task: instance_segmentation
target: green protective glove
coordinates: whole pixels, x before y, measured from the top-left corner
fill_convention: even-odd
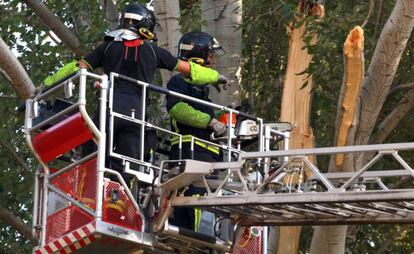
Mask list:
[[[170,110],[169,113],[172,118],[181,123],[189,126],[204,129],[206,129],[211,119],[210,115],[195,109],[187,103],[183,102],[179,102],[173,106]]]
[[[78,71],[79,69],[79,67],[77,65],[77,61],[73,60],[73,61],[67,64],[61,68],[54,74],[46,78],[43,83],[44,83],[45,87],[48,87],[53,85],[74,73]]]
[[[220,78],[220,74],[215,70],[210,68],[204,67],[195,63],[190,61],[189,64],[190,64],[191,72],[191,78],[189,81],[189,83],[197,85],[201,85],[210,84],[216,83],[219,79]]]

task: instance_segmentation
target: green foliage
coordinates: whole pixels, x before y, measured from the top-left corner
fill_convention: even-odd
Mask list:
[[[293,20],[295,8],[294,1],[271,1],[260,0],[256,1],[247,1],[243,2],[243,53],[244,57],[243,62],[243,91],[242,100],[244,105],[246,105],[251,113],[255,113],[269,121],[277,121],[279,114],[282,88],[287,60],[288,40],[286,29],[287,25]]]
[[[6,78],[0,74],[0,123],[1,127],[0,136],[0,206],[9,210],[29,225],[31,225],[33,180],[36,163],[29,152],[25,143],[22,127],[24,123],[24,113],[16,113],[14,108],[21,103],[17,98],[11,98],[7,96],[15,96],[15,92]],[[0,29],[2,38],[13,50],[35,84],[39,84],[47,76],[68,62],[79,57],[74,55],[63,43],[56,45],[48,36],[49,30],[33,11],[20,1],[5,1],[0,4]],[[84,48],[90,49],[97,45],[106,29],[107,24],[103,19],[98,1],[64,1],[47,1],[47,6],[78,36]],[[9,226],[1,220],[0,225],[0,253],[30,253],[32,245]],[[81,9],[82,15],[86,15],[89,26],[76,26],[74,21]],[[13,150],[31,170],[27,170],[14,156]]]
[[[184,33],[192,31],[201,30],[202,25],[205,25],[205,21],[203,21],[201,17],[202,15],[200,7],[200,1],[196,0],[180,0],[180,14],[181,18],[180,20],[181,32]]]

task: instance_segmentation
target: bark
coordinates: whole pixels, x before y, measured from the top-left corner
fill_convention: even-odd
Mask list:
[[[86,55],[87,51],[80,48],[81,45],[79,40],[76,35],[61,22],[58,17],[55,16],[54,13],[49,10],[41,1],[37,0],[23,0],[39,17],[59,38],[66,46],[75,53],[79,53],[82,55]]]
[[[361,98],[365,98],[360,103],[361,112],[359,118],[359,125],[356,134],[355,144],[367,144],[372,133],[379,114],[387,96],[403,52],[414,26],[414,1],[410,0],[398,0],[382,31],[374,52],[372,60],[363,83]]]
[[[156,32],[158,40],[157,44],[161,47],[166,49],[175,56],[177,53],[178,43],[182,35],[180,31],[179,18],[180,20],[180,9],[178,0],[155,0],[154,3],[155,8],[155,12],[157,19],[157,23],[160,23],[159,30]],[[172,77],[172,72],[166,70],[162,70],[161,73],[164,86]]]
[[[114,3],[112,0],[102,0],[98,1],[100,2],[104,15],[106,21],[107,20],[110,24],[110,29],[113,30],[118,26],[118,12]]]
[[[233,107],[240,105],[240,91],[241,93],[239,71],[241,64],[241,48],[242,30],[238,28],[242,21],[242,0],[201,0],[201,6],[202,20],[206,20],[207,22],[202,28],[202,30],[214,36],[219,42],[227,53],[226,55],[216,58],[216,69],[230,80],[230,85],[228,90],[220,93],[212,89],[210,93],[214,101],[219,104],[225,105],[229,105]]]
[[[25,100],[29,98],[34,96],[35,92],[35,87],[31,79],[24,68],[0,36],[0,68],[7,74],[8,78],[11,82],[17,93],[20,99]]]
[[[12,227],[25,238],[32,241],[36,241],[35,237],[32,235],[32,231],[30,226],[26,225],[22,220],[17,217],[7,209],[3,207],[0,207],[0,220],[4,221],[5,222]]]
[[[312,244],[310,253],[313,254],[334,254],[332,253],[338,254],[344,252],[344,244],[339,245],[337,244],[327,244],[330,243],[340,243],[345,242],[344,240],[347,230],[347,226],[325,226],[323,227],[317,227],[315,228],[312,240]]]
[[[336,131],[335,142],[336,146],[344,146],[352,143],[354,139],[353,131],[356,125],[357,107],[361,86],[364,76],[364,58],[363,54],[364,38],[362,27],[355,27],[349,34],[345,42],[343,51],[345,68],[344,73],[344,78],[337,110]],[[311,245],[311,254],[327,253],[343,253],[345,249],[346,232],[348,227],[343,225],[339,226],[319,226],[315,227]],[[352,154],[339,154],[332,157],[329,169],[330,172],[341,171],[353,171],[353,159]]]

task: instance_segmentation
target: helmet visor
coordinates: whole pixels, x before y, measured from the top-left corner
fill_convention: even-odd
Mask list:
[[[213,37],[213,43],[214,41],[212,48],[212,53],[217,54],[215,55],[221,56],[226,54],[226,52],[219,43],[216,38]]]

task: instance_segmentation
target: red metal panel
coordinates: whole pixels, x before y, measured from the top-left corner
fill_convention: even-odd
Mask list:
[[[258,254],[262,253],[261,249],[261,228],[259,227],[245,227],[243,230],[242,236],[240,238],[236,244],[235,242],[233,249],[232,254]]]
[[[46,163],[54,159],[76,147],[85,142],[93,138],[93,135],[85,125],[85,123],[80,113],[78,112],[70,117],[55,125],[49,128],[35,136],[33,140],[33,145],[36,151],[40,156],[42,160]]]
[[[132,203],[126,194],[122,186],[118,183],[112,181],[106,180],[105,183],[105,198],[103,208],[103,221],[138,231],[142,231],[142,222],[140,217],[134,207]],[[111,200],[111,193],[114,189],[119,195],[119,200]]]
[[[97,177],[96,172],[97,158],[95,157],[82,164],[75,168],[56,177],[52,179],[51,183],[58,188],[72,197],[81,202],[90,208],[94,210],[96,205],[96,185]]]
[[[94,218],[89,214],[85,212],[78,207],[72,205],[51,215],[47,217],[46,234],[46,243],[48,243],[58,239],[67,234],[79,228],[88,224],[89,223],[93,222]]]

